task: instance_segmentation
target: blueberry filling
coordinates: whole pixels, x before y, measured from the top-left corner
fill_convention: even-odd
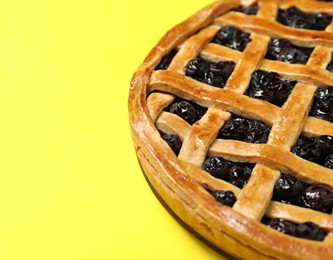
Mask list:
[[[266,143],[268,139],[270,128],[259,120],[252,120],[239,117],[235,117],[225,123],[219,131],[218,138],[226,139],[230,139],[248,142],[251,143]]]
[[[295,224],[289,221],[279,218],[274,218],[269,221],[268,226],[282,233],[293,236],[296,236],[296,228],[297,228]]]
[[[327,135],[321,135],[323,136],[318,136],[314,138],[310,138],[302,136],[300,136],[295,145],[291,148],[291,152],[302,158],[312,162],[317,163],[328,168],[333,169],[333,136]]]
[[[297,141],[295,145],[291,148],[291,152],[304,159],[312,162],[319,163],[320,163],[321,157],[322,157],[320,148],[316,143],[314,138],[300,137]]]
[[[225,123],[219,132],[219,133],[218,137],[221,138],[226,139],[243,140],[245,135],[245,132],[248,128],[248,120],[244,118],[237,117],[225,122]]]
[[[311,28],[311,29],[316,30],[325,30],[326,27],[330,24],[332,20],[332,16],[328,16],[328,15],[323,13],[313,14],[315,21]]]
[[[208,157],[203,165],[203,169],[215,178],[224,179],[227,173],[228,167],[229,166],[228,162],[221,157],[215,156],[211,156],[213,157]]]
[[[274,186],[274,190],[272,200],[279,201],[288,204],[290,204],[319,211],[326,213],[331,214],[333,210],[333,189],[325,185],[319,184],[310,184],[300,180],[296,177],[290,174],[286,174],[282,173],[280,177],[276,182]]]
[[[290,42],[286,40],[282,39],[280,39],[274,38],[276,39],[272,39],[268,47],[268,50],[265,58],[273,60],[281,61],[286,62],[292,64],[305,64],[309,58],[310,55],[313,49],[311,48],[307,48],[294,45]]]
[[[264,71],[262,70],[256,70],[252,75],[249,87],[246,94],[251,97],[267,101],[278,106],[282,106],[288,98],[294,87],[297,81],[291,81],[281,78],[278,73]]]
[[[163,70],[168,68],[172,61],[174,57],[177,53],[177,50],[173,49],[170,52],[162,58],[160,62],[156,67],[155,70]]]
[[[194,59],[189,62],[185,68],[185,75],[190,77],[194,79],[209,85],[221,88],[223,88],[234,69],[236,63],[226,61],[214,62],[203,59],[199,57]]]
[[[316,224],[312,222],[306,222],[299,224],[280,218],[274,218],[269,220],[265,220],[264,223],[268,225],[269,227],[278,231],[285,234],[305,239],[318,241],[322,241],[324,240],[327,233]]]
[[[212,196],[219,202],[225,205],[232,207],[237,200],[236,196],[235,195],[232,191],[215,190],[211,192]]]
[[[328,155],[333,153],[333,136],[327,135],[323,135],[315,138],[315,142],[318,146],[320,149],[323,156],[325,157]]]
[[[259,6],[257,5],[252,5],[248,6],[244,8],[242,7],[235,11],[237,11],[245,14],[252,15],[256,15],[259,9]]]
[[[307,222],[297,225],[296,234],[296,236],[302,238],[310,240],[323,241],[326,235],[324,230],[322,230],[319,226],[312,222]]]
[[[183,119],[187,122],[192,125],[193,123],[202,118],[202,116],[206,113],[207,109],[207,108],[202,107],[190,101],[182,100],[176,100],[176,101],[163,110],[177,115]]]
[[[277,20],[284,25],[296,28],[305,29],[320,30],[324,30],[330,23],[332,19],[332,17],[327,15],[323,13],[311,14],[307,14],[303,12],[295,7],[294,7],[289,8],[284,10],[280,9],[278,13]]]
[[[182,142],[178,135],[168,134],[161,131],[159,131],[162,138],[170,147],[176,155],[178,155],[182,145]]]
[[[225,26],[220,29],[215,36],[215,37],[212,42],[222,45],[235,50],[242,51],[244,50],[247,44],[247,43],[251,41],[249,33],[244,32],[241,30],[235,27],[231,26]]]
[[[229,168],[227,176],[227,181],[232,184],[240,188],[243,188],[246,184],[248,181],[250,177],[252,172],[253,166],[247,164],[235,163],[234,165]]]
[[[251,175],[252,170],[254,166],[253,164],[234,162],[226,160],[224,158],[217,156],[211,156],[207,157],[203,165],[202,164],[202,169],[208,173],[212,176],[219,179],[224,180],[240,188],[244,187],[248,181]]]
[[[325,87],[318,88],[318,89],[315,93],[313,102],[309,115],[318,118],[328,121],[333,123],[333,87],[331,86],[327,86]]]

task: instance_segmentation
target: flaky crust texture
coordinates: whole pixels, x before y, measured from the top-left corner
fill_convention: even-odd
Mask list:
[[[128,101],[129,115],[132,137],[138,157],[149,183],[171,210],[195,232],[217,247],[239,258],[252,259],[333,259],[333,222],[332,215],[271,201],[272,189],[281,172],[293,174],[310,182],[321,183],[333,187],[333,170],[304,160],[290,152],[290,147],[294,144],[301,133],[307,136],[333,135],[333,124],[308,115],[314,93],[319,86],[333,85],[333,76],[325,68],[330,59],[333,45],[333,26],[329,25],[325,31],[300,30],[281,25],[275,21],[278,8],[287,8],[294,5],[306,12],[324,12],[333,15],[333,3],[314,1],[279,1],[275,0],[257,1],[223,1],[214,2],[170,30],[166,34],[151,51],[133,76]],[[256,100],[244,95],[253,71],[258,68],[279,73],[283,77],[299,81],[286,104],[281,108],[264,101]],[[271,130],[267,144],[251,144],[233,140],[216,139],[217,134],[224,122],[230,118],[231,113],[245,117],[260,120],[270,126]],[[214,88],[185,76],[184,68],[188,62],[199,55],[214,61],[232,61],[237,64],[224,89]],[[202,170],[201,166],[207,155],[217,155],[233,161],[256,163],[248,184],[242,190],[226,182],[213,178]],[[329,232],[324,241],[311,241],[282,234],[260,223],[263,216],[284,218],[299,223],[311,220]],[[304,65],[286,63],[264,59],[268,43],[272,37],[286,39],[295,44],[314,48],[308,63]],[[251,41],[243,52],[236,51],[209,43],[222,25],[233,25],[251,34]],[[207,113],[198,121],[191,125],[170,113],[163,112],[164,108],[171,104],[175,97],[184,98],[207,108]],[[219,203],[206,191],[212,189],[232,190],[237,197],[237,202],[232,208]],[[160,136],[158,129],[171,134],[178,134],[184,143],[178,157]],[[179,50],[167,70],[154,70],[164,56],[174,49]],[[232,10],[258,2],[259,12],[254,16],[246,15]]]

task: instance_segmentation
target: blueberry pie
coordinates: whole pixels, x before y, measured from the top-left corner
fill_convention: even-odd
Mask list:
[[[132,137],[138,158],[148,182],[161,202],[190,230],[222,253],[227,252],[230,257],[246,259],[333,259],[333,32],[333,1],[296,0],[235,1],[225,0],[214,2],[169,31],[151,51],[132,78],[128,104]]]

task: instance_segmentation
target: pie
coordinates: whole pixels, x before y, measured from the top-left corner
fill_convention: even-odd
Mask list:
[[[333,259],[333,55],[333,1],[290,0],[240,1],[223,0],[214,2],[170,30],[150,52],[132,78],[128,102],[131,131],[136,153],[148,182],[162,203],[188,228],[215,248],[236,258],[251,259]]]

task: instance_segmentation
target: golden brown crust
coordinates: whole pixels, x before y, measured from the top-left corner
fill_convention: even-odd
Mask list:
[[[332,25],[324,32],[294,29],[279,24],[273,19],[277,11],[278,1],[270,0],[259,2],[260,10],[256,17],[228,11],[251,2],[224,0],[214,2],[168,32],[151,51],[133,77],[128,101],[132,136],[138,157],[150,182],[159,195],[180,218],[202,236],[213,244],[239,257],[249,259],[266,259],[270,258],[287,259],[333,259],[333,234],[329,233],[323,242],[307,240],[284,235],[260,223],[262,216],[273,217],[280,217],[299,223],[311,220],[328,231],[333,233],[333,220],[331,215],[277,202],[270,201],[274,184],[281,171],[294,174],[305,180],[322,183],[333,187],[333,171],[329,169],[302,159],[289,152],[300,133],[310,136],[326,134],[333,135],[333,124],[307,116],[312,100],[313,94],[319,85],[333,85],[333,75],[323,68],[328,64],[333,42]],[[284,77],[299,80],[291,96],[282,108],[260,100],[253,99],[244,95],[253,71],[259,68],[277,72]],[[273,127],[267,144],[252,144],[231,140],[216,139],[217,133],[231,113],[260,120]],[[232,61],[237,64],[233,73],[224,89],[214,88],[186,77],[183,69],[186,64],[199,54],[211,60],[223,60]],[[215,179],[202,170],[201,166],[207,154],[220,156],[235,161],[257,163],[248,184],[242,190],[224,181]],[[314,52],[306,65],[287,64],[263,59],[269,41],[271,36],[285,38],[303,46],[315,46]],[[242,53],[210,42],[220,27],[225,24],[235,25],[251,34],[252,41]],[[190,100],[208,108],[207,113],[198,121],[192,125],[172,114],[162,110],[173,102],[175,96]],[[223,189],[232,190],[238,199],[235,205],[231,208],[215,201],[206,189]],[[173,134],[178,134],[183,142],[180,153],[177,157],[170,148],[161,138],[157,129]],[[163,56],[177,47],[178,52],[167,70],[153,71]],[[321,10],[325,4],[312,1],[298,1],[301,9]],[[294,5],[296,1],[283,1],[282,9]],[[333,4],[328,4],[328,12],[333,12]],[[263,196],[258,199],[258,192]]]

